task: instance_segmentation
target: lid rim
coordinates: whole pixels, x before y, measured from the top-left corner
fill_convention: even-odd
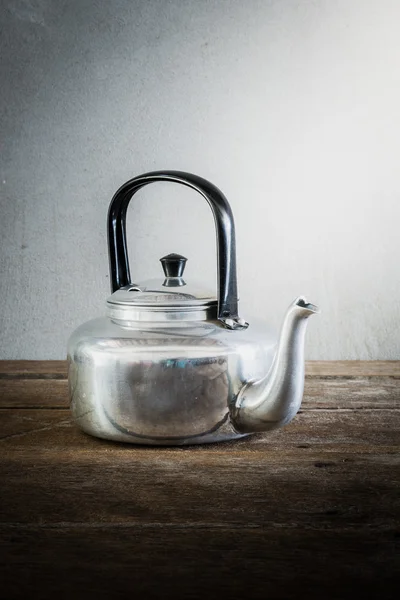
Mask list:
[[[201,301],[191,301],[172,303],[141,303],[131,302],[133,303],[118,301],[113,301],[107,298],[106,304],[111,307],[116,307],[128,310],[134,308],[140,310],[151,310],[154,312],[171,312],[185,310],[201,310],[205,308],[217,306],[217,300]]]
[[[108,304],[107,309],[107,316],[112,320],[118,324],[130,323],[134,324],[151,323],[156,326],[158,324],[169,324],[174,326],[190,322],[198,322],[213,321],[217,320],[217,305],[213,306],[183,307],[172,310],[155,310],[131,306],[127,306]]]

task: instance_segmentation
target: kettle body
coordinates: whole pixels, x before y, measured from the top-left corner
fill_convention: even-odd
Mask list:
[[[239,317],[236,274],[235,232],[233,216],[226,198],[213,184],[195,175],[173,171],[147,173],[130,180],[117,191],[111,202],[108,215],[108,241],[112,295],[108,298],[106,315],[82,324],[71,336],[68,343],[68,372],[70,403],[74,421],[84,432],[97,437],[121,442],[156,445],[183,445],[223,441],[241,437],[255,431],[267,431],[286,424],[294,417],[301,403],[304,383],[304,339],[306,320],[319,309],[300,296],[291,304],[285,317],[279,340],[265,324],[253,319],[250,323]],[[160,259],[164,272],[164,279],[135,283],[131,279],[126,244],[126,213],[131,197],[145,185],[160,181],[168,181],[185,185],[199,192],[211,207],[216,225],[218,261],[218,297],[184,279],[185,258],[175,253]]]
[[[244,435],[235,429],[230,418],[230,410],[245,382],[263,376],[266,365],[271,364],[277,339],[261,323],[239,333],[225,329],[215,320],[169,324],[146,322],[124,326],[105,316],[85,323],[74,332],[69,341],[69,381],[72,413],[75,421],[85,432],[98,437],[137,444],[167,445],[174,444],[181,445],[229,440]]]

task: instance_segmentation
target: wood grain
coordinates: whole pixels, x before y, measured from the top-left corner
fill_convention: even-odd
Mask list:
[[[348,365],[339,363],[323,362],[307,362],[307,369],[309,374],[306,378],[302,409],[333,408],[361,409],[360,408],[379,409],[400,407],[400,362],[392,361],[385,363],[378,361],[374,363],[353,361]],[[35,361],[15,361],[19,364],[14,365],[12,361],[0,361],[0,408],[68,408],[67,370],[65,361],[49,361],[49,365]],[[364,370],[366,374],[362,374],[362,364],[366,365]],[[335,371],[343,373],[335,376]]]
[[[354,377],[360,376],[363,377],[379,377],[381,376],[400,377],[400,361],[306,361],[306,375],[311,376]],[[23,360],[14,361],[12,360],[0,360],[0,378],[3,376],[9,377],[14,376],[27,378],[30,376],[36,377],[63,378],[67,378],[67,362],[60,360],[43,361]]]
[[[375,378],[318,378],[310,377],[306,379],[302,409],[306,410],[322,408],[327,409],[336,409],[340,408],[351,409],[370,408],[368,409],[400,408],[400,380],[391,377],[384,376]],[[69,404],[67,380],[51,379],[0,379],[0,408],[67,408]]]
[[[46,523],[53,522],[176,523],[266,525],[331,528],[340,525],[355,529],[362,523],[379,528],[385,516],[394,519],[400,508],[400,496],[388,493],[393,486],[400,486],[399,457],[397,453],[398,425],[390,411],[368,414],[361,424],[357,414],[320,412],[316,415],[304,413],[285,429],[267,435],[261,434],[242,441],[187,448],[146,448],[116,444],[94,439],[82,433],[69,421],[67,415],[42,410],[40,420],[17,423],[17,418],[7,410],[5,421],[13,420],[8,431],[17,432],[2,440],[1,480],[7,480],[8,502],[5,498],[1,510],[0,522]],[[27,486],[29,490],[29,506],[25,506]],[[372,432],[369,438],[364,437],[366,427]]]
[[[287,428],[227,443],[185,448],[137,447],[98,440],[81,433],[71,421],[68,406],[65,362],[14,364],[3,360],[0,369],[0,538],[2,597],[8,598],[125,598],[133,594],[137,598],[319,598],[353,599],[355,595],[384,599],[397,598],[400,581],[400,433],[400,398],[399,363],[309,364],[302,410]]]
[[[139,598],[218,599],[223,598],[264,600],[269,599],[344,599],[365,598],[389,600],[398,598],[397,550],[399,541],[393,530],[377,531],[362,528],[355,534],[344,529],[332,531],[265,527],[260,529],[223,526],[216,529],[205,527],[193,529],[185,526],[169,528],[152,527],[132,528],[127,526],[113,527],[99,524],[95,527],[73,527],[64,525],[49,529],[38,527],[0,530],[0,535],[7,554],[7,563],[1,587],[9,593],[8,598],[24,598],[20,591],[26,589],[26,598],[36,597],[44,600],[58,598]]]
[[[0,408],[65,408],[69,406],[68,391],[67,379],[0,379]]]
[[[58,360],[41,361],[29,360],[20,360],[16,361],[8,360],[0,360],[0,377],[12,377],[27,378],[31,377],[36,378],[42,378],[46,377],[51,378],[61,378],[65,379],[67,376],[67,362]]]
[[[384,376],[389,377],[400,377],[400,361],[311,361],[306,362],[306,375],[311,376],[352,377],[380,377]]]

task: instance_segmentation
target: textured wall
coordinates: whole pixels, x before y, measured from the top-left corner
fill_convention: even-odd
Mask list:
[[[109,286],[105,228],[106,213],[111,196],[124,181],[141,172],[163,168],[189,170],[210,179],[224,191],[233,206],[237,227],[241,312],[247,319],[258,313],[277,327],[289,302],[301,292],[323,308],[323,314],[310,322],[306,356],[311,359],[400,358],[399,312],[400,120],[400,2],[394,0],[89,0],[5,0],[1,3],[2,41],[1,103],[2,107],[1,158],[1,266],[0,358],[64,358],[68,333],[81,322],[102,313]],[[158,184],[143,190],[129,211],[131,269],[136,280],[159,275],[159,256],[177,251],[189,257],[186,276],[215,286],[215,243],[211,213],[201,197],[176,185]]]

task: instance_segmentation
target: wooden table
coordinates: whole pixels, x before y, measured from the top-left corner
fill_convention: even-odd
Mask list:
[[[2,598],[196,598],[319,598],[398,598],[400,593],[399,455],[400,362],[350,362],[308,363],[305,396],[301,412],[286,429],[230,443],[186,448],[146,448],[106,442],[84,435],[71,423],[68,408],[65,362],[4,361],[0,363],[1,455],[1,563],[0,594]]]

